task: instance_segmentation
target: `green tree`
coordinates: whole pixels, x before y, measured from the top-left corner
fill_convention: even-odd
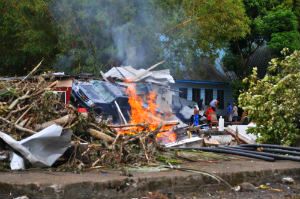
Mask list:
[[[282,49],[286,47],[292,50],[300,49],[300,34],[298,31],[298,22],[296,14],[292,10],[292,9],[281,6],[279,6],[274,9],[270,11],[263,17],[259,17],[255,20],[255,24],[258,31],[261,35],[268,43],[269,47],[274,51],[274,54],[279,54]]]
[[[223,47],[228,41],[240,39],[245,37],[249,32],[249,20],[246,16],[244,6],[241,0],[234,0],[216,1],[198,0],[194,1],[188,0],[184,0],[184,7],[191,21],[191,25],[194,29],[196,34],[197,42],[200,48],[205,51],[211,49],[215,49]]]
[[[290,145],[295,143],[300,137],[300,131],[299,127],[300,119],[300,106],[299,102],[300,98],[300,51],[296,51],[282,59],[280,58],[272,59],[269,66],[267,75],[262,79],[257,78],[257,72],[255,67],[251,76],[243,80],[249,85],[249,89],[242,93],[239,97],[239,103],[242,108],[247,111],[251,119],[255,122],[257,126],[248,130],[251,132],[259,135],[259,141],[263,143],[280,144]]]
[[[226,51],[226,55],[224,59],[224,64],[226,68],[233,69],[241,79],[247,76],[252,70],[251,60],[254,54],[260,49],[267,47],[272,50],[271,56],[278,56],[280,51],[285,47],[292,49],[299,49],[299,25],[298,27],[299,20],[297,20],[296,13],[299,8],[297,1],[285,0],[244,0],[247,15],[251,21],[250,24],[251,31],[246,37],[239,40],[231,42]],[[266,62],[262,62],[260,68],[260,75],[264,74],[267,67]],[[232,62],[228,62],[228,60],[236,60],[236,64],[240,64],[239,68],[231,66]]]
[[[163,47],[167,52],[168,62],[170,67],[179,66],[181,71],[188,67],[192,70],[185,70],[188,71],[192,71],[196,74],[202,74],[202,70],[201,65],[206,64],[213,66],[218,50],[226,46],[229,41],[234,41],[245,37],[249,32],[249,20],[246,15],[242,1],[224,0],[226,1],[184,0],[169,0],[163,1],[157,0],[158,4],[162,10],[166,12],[167,27],[163,34],[166,36],[167,40],[163,42]],[[210,59],[210,63],[206,62]]]
[[[6,75],[23,74],[30,70],[32,66],[37,64],[42,58],[46,58],[44,64],[50,64],[56,52],[57,37],[55,27],[53,26],[51,17],[49,13],[48,6],[49,1],[45,0],[32,0],[28,1],[8,0],[10,1],[0,0],[0,7],[1,12],[0,19],[0,63],[0,75]]]

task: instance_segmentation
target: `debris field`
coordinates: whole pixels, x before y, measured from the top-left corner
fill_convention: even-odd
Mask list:
[[[177,164],[183,161],[195,161],[195,159],[203,161],[217,161],[225,158],[215,153],[226,153],[229,159],[238,157],[233,155],[237,155],[269,161],[282,160],[300,161],[300,149],[295,147],[287,147],[272,145],[256,145],[256,136],[245,133],[249,125],[235,125],[229,126],[222,130],[210,127],[205,123],[197,126],[186,124],[179,119],[174,111],[172,97],[174,93],[169,85],[175,81],[168,70],[151,71],[162,63],[161,62],[146,69],[137,70],[131,67],[116,67],[105,73],[101,72],[103,80],[83,77],[74,77],[51,73],[32,76],[40,64],[24,78],[2,78],[0,83],[0,152],[1,168],[16,170],[34,167],[52,167],[59,171],[98,169],[104,167],[140,166],[145,165]],[[193,108],[185,104],[182,109],[188,110]]]

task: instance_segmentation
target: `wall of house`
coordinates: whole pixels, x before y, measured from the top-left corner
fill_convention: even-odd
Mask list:
[[[179,89],[182,88],[187,88],[187,99],[192,101],[193,97],[193,88],[196,89],[200,89],[200,98],[197,100],[203,99],[203,104],[205,104],[205,89],[212,89],[213,91],[213,99],[217,99],[217,94],[218,90],[223,90],[224,92],[224,107],[223,109],[219,109],[217,110],[217,114],[224,116],[226,115],[226,107],[228,103],[232,103],[233,101],[232,94],[232,90],[229,84],[213,84],[215,83],[210,84],[190,83],[178,83],[178,82],[172,85],[172,89],[176,90],[175,94],[178,95],[179,95]],[[205,105],[205,110],[208,106],[209,105]],[[207,102],[208,104],[210,103],[208,102]]]

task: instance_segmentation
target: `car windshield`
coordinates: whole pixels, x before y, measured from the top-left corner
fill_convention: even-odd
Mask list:
[[[94,81],[92,82],[95,92],[96,90],[96,93],[102,97],[105,102],[109,102],[109,103],[113,101],[115,98],[115,96],[104,86],[100,83],[96,81]]]

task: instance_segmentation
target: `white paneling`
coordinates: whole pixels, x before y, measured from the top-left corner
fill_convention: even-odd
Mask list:
[[[205,89],[201,88],[200,94],[200,98],[203,99],[203,103],[206,103],[204,102],[205,98]]]
[[[213,99],[217,99],[217,89],[213,89]]]
[[[192,100],[192,88],[188,88],[187,93],[187,100],[193,101]]]

